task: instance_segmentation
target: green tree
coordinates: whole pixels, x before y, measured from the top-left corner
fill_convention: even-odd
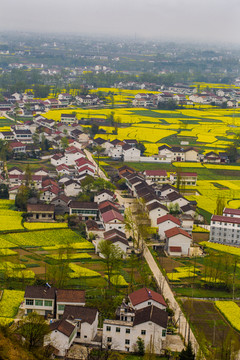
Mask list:
[[[43,316],[37,314],[37,313],[33,312],[29,314],[24,318],[25,319],[19,321],[19,325],[18,332],[25,340],[26,347],[30,350],[32,350],[41,347],[43,343],[44,336],[46,336],[50,331],[50,329]]]
[[[141,356],[143,356],[145,352],[145,347],[144,340],[142,338],[138,337],[137,340],[137,353]]]
[[[113,272],[118,272],[120,269],[122,261],[123,253],[121,249],[120,248],[109,241],[102,240],[99,244],[98,249],[99,252],[103,255],[104,259],[104,263],[107,275],[108,285],[109,289],[111,286],[111,278],[113,274]]]
[[[64,150],[68,147],[69,141],[67,137],[62,137],[61,140],[61,148]]]
[[[186,348],[182,350],[179,356],[179,360],[193,360],[195,359],[195,355],[193,351],[191,342],[189,342]]]

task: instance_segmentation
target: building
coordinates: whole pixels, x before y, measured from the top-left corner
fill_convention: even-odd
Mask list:
[[[232,209],[224,209],[225,213],[223,214],[228,215],[228,216],[213,215],[211,219],[210,230],[210,236],[209,241],[219,243],[223,244],[239,246],[240,244],[240,217],[233,216],[229,216],[229,212],[230,213]]]
[[[82,219],[85,220],[91,219],[96,220],[98,217],[98,207],[97,203],[91,202],[85,202],[75,201],[71,201],[69,205],[70,213],[70,215],[81,215]]]
[[[54,213],[55,207],[54,205],[40,204],[27,204],[27,212],[29,215],[28,219],[29,221],[38,222],[53,222],[54,220]]]
[[[55,293],[55,288],[46,286],[27,286],[25,291],[24,298],[24,303],[23,307],[26,315],[34,311],[38,313],[40,315],[46,316],[46,318],[49,314],[52,318],[54,315]]]
[[[137,310],[141,309],[148,306],[153,305],[158,308],[166,311],[167,305],[162,295],[148,288],[142,288],[135,291],[128,295],[129,301],[128,305],[134,309]]]
[[[85,304],[85,291],[81,290],[61,289],[57,289],[56,292],[56,318],[60,320],[63,316],[64,311],[66,306],[68,305],[75,306],[84,306]]]
[[[109,349],[127,352],[134,352],[136,349],[137,339],[140,337],[144,342],[145,348],[152,347],[155,354],[160,354],[163,344],[163,342],[166,338],[166,334],[168,317],[167,312],[158,308],[153,305],[151,305],[138,310],[132,310],[131,315],[131,321],[115,320],[104,320],[103,325],[103,347]]]
[[[174,227],[180,227],[181,225],[181,223],[179,219],[170,214],[165,214],[167,215],[162,216],[157,219],[158,233],[160,237],[160,239],[164,239],[165,237],[165,231],[166,231]]]
[[[192,237],[189,234],[189,233],[182,229],[176,226],[166,231],[165,230],[166,244],[166,251],[167,251],[169,255],[178,256],[189,256],[190,254],[190,246],[192,241]]]

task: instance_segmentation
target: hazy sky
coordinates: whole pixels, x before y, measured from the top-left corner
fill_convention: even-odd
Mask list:
[[[0,30],[12,30],[42,32],[73,32],[79,34],[99,34],[135,36],[153,37],[161,40],[167,39],[177,39],[202,40],[208,42],[218,41],[240,43],[239,29],[240,5],[240,0],[43,0],[39,1],[33,0],[7,0],[1,2],[0,19]]]

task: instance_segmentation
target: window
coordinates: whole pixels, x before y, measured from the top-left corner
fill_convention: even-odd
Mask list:
[[[30,314],[32,311],[32,309],[27,309],[27,314]]]
[[[150,302],[149,300],[148,305],[151,305],[151,301]]]
[[[130,340],[129,339],[125,339],[125,344],[128,345],[130,344]]]
[[[146,330],[141,330],[141,335],[146,335]]]
[[[65,305],[58,305],[58,311],[64,311]]]
[[[166,335],[166,330],[164,330],[166,329],[162,330],[162,336],[165,337]]]
[[[112,337],[107,337],[107,342],[112,342]]]
[[[120,328],[118,327],[116,327],[116,332],[120,332]]]
[[[130,334],[130,329],[127,328],[126,331],[127,334]]]
[[[106,329],[106,331],[111,331],[111,326],[107,326]]]
[[[34,300],[32,299],[26,299],[26,305],[33,305],[34,304]]]
[[[46,300],[44,302],[44,306],[50,306],[48,307],[52,306],[52,301]]]
[[[43,300],[35,300],[35,305],[38,306],[43,306]]]

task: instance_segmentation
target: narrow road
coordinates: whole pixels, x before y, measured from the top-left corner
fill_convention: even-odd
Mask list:
[[[110,180],[100,168],[95,160],[94,160],[92,155],[91,152],[85,149],[84,150],[84,151],[89,161],[90,161],[95,165],[97,170],[97,174],[102,178],[107,181],[111,181]]]

